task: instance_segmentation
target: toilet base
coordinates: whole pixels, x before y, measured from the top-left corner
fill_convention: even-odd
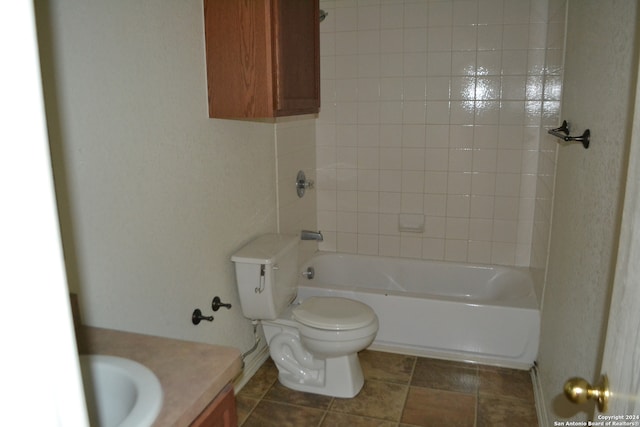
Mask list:
[[[302,382],[287,371],[278,367],[279,371],[278,381],[284,386],[291,389],[299,391],[342,398],[351,398],[357,395],[364,385],[364,377],[357,353],[353,353],[348,355],[334,358],[328,358],[324,360],[324,380],[321,385],[314,381],[313,383],[306,383]]]

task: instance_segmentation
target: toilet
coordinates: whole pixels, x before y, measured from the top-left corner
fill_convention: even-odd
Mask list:
[[[313,297],[294,303],[297,294],[298,272],[298,235],[266,234],[245,245],[231,258],[235,265],[237,283],[243,315],[248,318],[261,321],[272,359],[278,368],[280,384],[291,389],[318,394],[346,398],[354,397],[362,388],[364,379],[357,353],[372,344],[378,330],[378,320],[374,311],[367,305],[351,299],[334,297]]]

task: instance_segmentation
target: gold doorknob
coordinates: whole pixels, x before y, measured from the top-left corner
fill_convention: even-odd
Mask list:
[[[564,383],[564,393],[569,400],[577,404],[582,404],[591,399],[596,400],[598,409],[601,412],[606,412],[609,398],[610,395],[608,379],[606,375],[602,375],[599,383],[594,387],[589,384],[585,379],[577,377],[571,378]]]

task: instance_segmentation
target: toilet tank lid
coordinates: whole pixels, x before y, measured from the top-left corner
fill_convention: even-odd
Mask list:
[[[280,234],[266,234],[259,237],[248,243],[236,252],[231,258],[232,262],[258,264],[273,264],[281,255],[289,250],[298,243],[298,236],[294,235]]]

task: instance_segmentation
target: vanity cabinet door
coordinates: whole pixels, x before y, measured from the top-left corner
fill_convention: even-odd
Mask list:
[[[318,112],[320,103],[319,0],[205,0],[204,5],[209,114],[213,118],[265,118]]]
[[[209,405],[192,423],[189,427],[237,427],[238,423],[233,386],[229,383]]]

